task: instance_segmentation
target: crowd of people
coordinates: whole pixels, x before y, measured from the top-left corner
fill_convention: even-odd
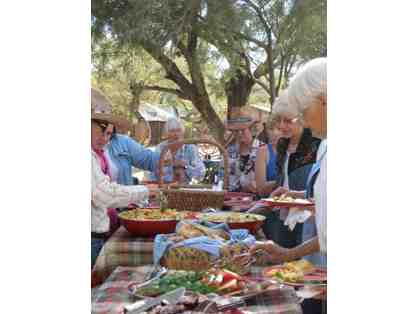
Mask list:
[[[296,73],[287,90],[283,91],[275,102],[272,113],[265,124],[267,139],[263,142],[257,138],[254,130],[255,120],[245,117],[226,123],[226,128],[230,133],[226,148],[229,156],[229,169],[223,169],[229,173],[229,191],[247,192],[256,194],[258,198],[286,195],[315,200],[315,215],[302,223],[297,223],[292,231],[284,223],[288,214],[287,210],[265,206],[257,202],[249,211],[267,216],[263,229],[269,241],[258,243],[251,248],[251,253],[261,249],[269,253],[272,262],[277,263],[305,258],[317,265],[326,266],[327,239],[326,224],[327,210],[326,189],[327,149],[327,97],[326,58],[318,58],[307,63]],[[170,153],[164,163],[164,182],[190,182],[194,180],[200,181],[205,175],[205,166],[200,157],[196,145],[178,144],[184,137],[184,127],[180,120],[175,118],[168,120],[164,127],[164,141],[154,150],[146,148],[129,137],[118,133],[119,128],[126,128],[127,121],[112,115],[110,102],[100,93],[92,88],[92,128],[91,132],[92,158],[92,231],[91,237],[92,259],[92,267],[107,237],[117,226],[117,208],[146,204],[150,195],[158,192],[140,185],[134,185],[132,177],[132,166],[150,172],[153,181],[159,178],[158,166],[162,149],[168,145]]]

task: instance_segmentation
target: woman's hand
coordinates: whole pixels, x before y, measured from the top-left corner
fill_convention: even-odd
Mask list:
[[[280,186],[274,190],[270,195],[270,197],[279,197],[284,194],[288,194],[289,192],[289,190],[287,188]]]
[[[261,202],[257,202],[247,210],[247,213],[259,214],[263,214],[268,212],[271,211],[272,207],[265,204]]]
[[[257,250],[261,250],[267,252],[270,257],[270,261],[274,263],[280,263],[291,260],[290,259],[289,252],[290,250],[286,248],[281,247],[272,241],[268,241],[264,242],[258,242],[250,248],[249,252],[251,255],[255,255]]]

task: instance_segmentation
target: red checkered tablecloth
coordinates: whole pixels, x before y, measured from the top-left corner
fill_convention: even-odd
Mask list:
[[[102,285],[92,289],[92,294],[91,298],[92,306],[91,312],[97,314],[116,314],[123,313],[123,307],[128,304],[135,302],[128,292],[128,286],[133,282],[142,282],[146,274],[151,270],[151,266],[142,266],[140,267],[118,267]],[[290,287],[285,287],[273,295],[267,296],[261,296],[256,299],[253,305],[241,307],[240,311],[245,314],[251,314],[255,313],[262,314],[271,314],[275,313],[286,314],[302,314],[301,306],[297,303],[297,298],[294,289]],[[252,276],[259,277],[262,271],[262,267],[254,267],[252,271]]]
[[[101,251],[97,259],[93,269],[93,277],[100,283],[104,281],[118,266],[140,266],[153,264],[153,245],[154,243],[153,238],[145,238],[135,237],[128,233],[128,232],[125,228],[121,226],[107,241]]]

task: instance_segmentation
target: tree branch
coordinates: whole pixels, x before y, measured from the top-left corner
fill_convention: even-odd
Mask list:
[[[252,76],[251,69],[250,60],[248,56],[245,52],[242,52],[241,57],[244,59],[245,63],[245,68],[248,74],[248,75]]]
[[[256,83],[262,87],[269,95],[270,93],[269,87],[260,80],[256,79],[254,79],[255,83]]]
[[[258,66],[256,70],[254,72],[254,76],[255,78],[259,78],[267,74],[268,72],[268,58],[266,58],[266,60]],[[278,55],[279,57],[280,52],[280,48],[277,46],[273,49],[272,54],[272,58],[273,60],[277,58]]]
[[[143,85],[143,90],[149,90],[165,92],[177,95],[180,98],[187,100],[191,100],[191,98],[180,90],[179,89],[175,89],[158,86],[152,85],[145,85],[144,87]]]
[[[187,48],[190,54],[193,54],[197,47],[197,35],[195,31],[195,26],[197,22],[198,16],[200,10],[201,2],[200,0],[195,0],[191,2],[190,15],[189,14],[190,23],[190,30],[188,33],[188,44]]]
[[[286,76],[288,77],[292,68],[293,68],[294,64],[295,64],[297,55],[295,53],[291,58],[293,59],[289,62],[287,67],[286,68]]]
[[[231,32],[235,35],[241,38],[242,39],[246,40],[250,42],[252,42],[258,45],[259,47],[264,48],[266,47],[266,44],[261,41],[254,38],[248,35],[238,32]],[[224,30],[226,30],[225,28]]]
[[[177,66],[174,61],[170,59],[163,53],[162,48],[153,44],[148,41],[142,43],[143,48],[150,54],[152,58],[156,60],[165,70],[167,74],[167,78],[171,80],[179,86],[183,93],[189,96],[193,95],[194,91],[193,86],[188,80],[182,73]]]
[[[265,29],[266,33],[271,33],[271,26],[268,24],[263,15],[263,13],[257,5],[250,0],[245,0],[246,3],[255,11],[259,18]]]
[[[263,48],[265,47],[265,43],[250,36],[242,33],[240,32],[233,31],[224,27],[223,27],[220,25],[218,25],[214,26],[218,28],[218,30],[226,32],[232,32],[235,36],[240,37],[240,38],[256,44],[260,47]],[[200,15],[197,16],[202,22],[207,23],[207,19]]]

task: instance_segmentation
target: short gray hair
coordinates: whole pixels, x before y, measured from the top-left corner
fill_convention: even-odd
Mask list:
[[[319,98],[327,96],[327,58],[316,58],[305,64],[296,74],[292,81],[290,82],[288,98],[290,106],[294,107],[298,112],[302,113],[309,107],[317,102]]]
[[[296,116],[300,118],[301,118],[301,114],[296,108],[289,105],[288,92],[287,88],[286,90],[282,91],[278,98],[277,97],[273,105],[272,114],[269,118],[269,121],[270,125],[281,118],[284,115]]]
[[[163,129],[163,133],[166,134],[173,130],[181,129],[184,133],[185,129],[182,123],[179,119],[175,118],[169,118],[164,125]]]
[[[287,89],[283,91],[282,91],[280,95],[276,99],[273,105],[272,114],[275,118],[276,117],[286,114],[294,115],[298,115],[299,113],[296,109],[296,108],[289,106],[288,90]]]

